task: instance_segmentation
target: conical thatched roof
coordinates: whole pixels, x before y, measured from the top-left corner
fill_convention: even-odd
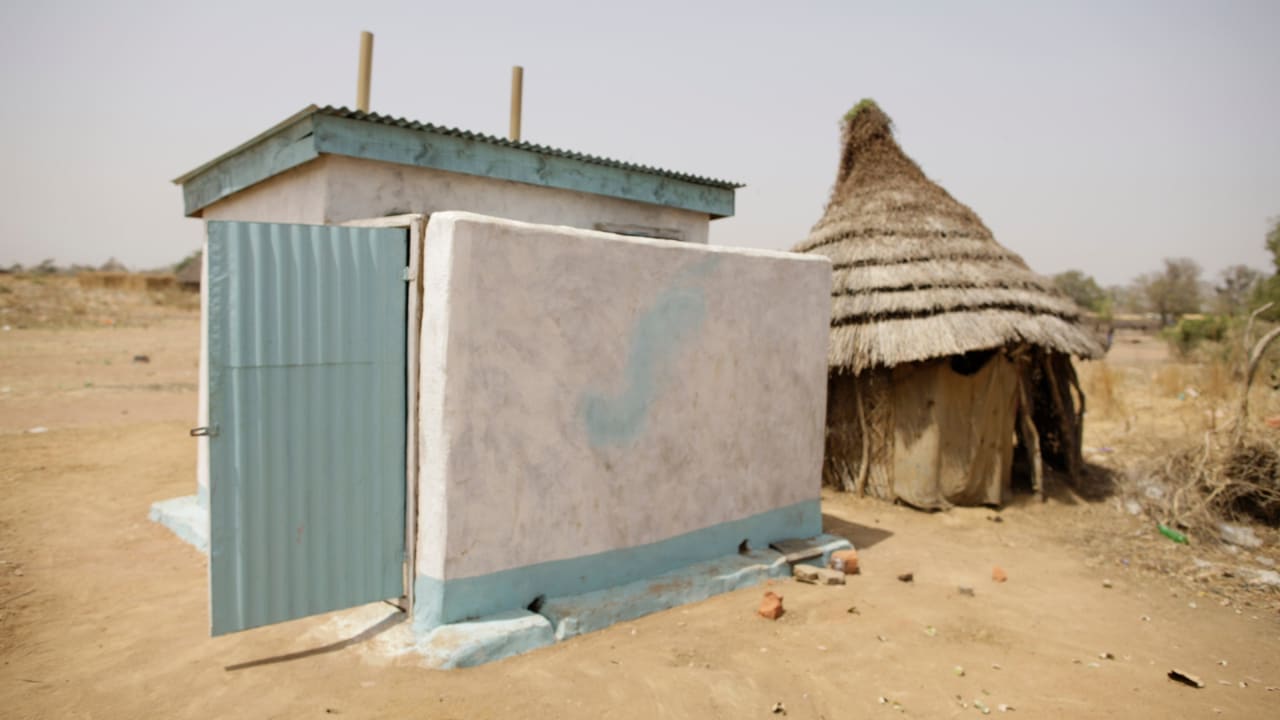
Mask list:
[[[833,261],[833,310],[829,365],[854,374],[875,366],[890,366],[1023,342],[1082,357],[1094,357],[1102,350],[1078,325],[1081,310],[1046,279],[1031,271],[1021,257],[998,244],[978,216],[926,177],[894,140],[890,118],[873,102],[865,99],[846,116],[837,179],[824,215],[795,251],[825,255]]]

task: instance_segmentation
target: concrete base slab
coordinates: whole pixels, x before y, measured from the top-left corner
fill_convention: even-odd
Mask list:
[[[181,539],[190,544],[203,554],[208,554],[209,540],[209,510],[196,494],[156,502],[152,504],[149,514],[149,519],[166,527]]]
[[[832,553],[842,550],[853,549],[853,545],[846,539],[827,534],[823,534],[804,540],[817,552],[814,556],[803,560],[798,563],[820,567],[828,567]]]
[[[443,669],[471,667],[522,653],[555,643],[550,620],[540,615],[526,611],[510,611],[474,620],[443,625],[432,630],[418,643],[417,650],[425,657],[427,666]]]
[[[767,579],[789,577],[792,569],[783,554],[772,550],[758,550],[693,565],[644,580],[598,591],[572,596],[546,599],[538,611],[552,622],[556,640],[563,640],[576,635],[601,629],[613,624],[688,603],[700,601],[715,595],[759,584]],[[810,560],[812,564],[825,564],[831,552],[852,547],[847,540],[828,535],[811,538],[813,544],[821,547],[821,553]]]

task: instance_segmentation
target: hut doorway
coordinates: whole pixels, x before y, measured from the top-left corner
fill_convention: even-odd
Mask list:
[[[1045,473],[1049,471],[1064,473],[1074,485],[1083,473],[1082,436],[1085,397],[1081,389],[1070,356],[1037,348],[1024,348],[1016,352],[1021,365],[1022,391],[1021,401],[1025,403],[1027,416],[1016,425],[1013,490],[1035,492],[1043,498]]]

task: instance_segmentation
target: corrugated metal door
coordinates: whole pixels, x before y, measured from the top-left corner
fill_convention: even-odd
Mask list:
[[[210,582],[212,634],[217,635],[403,595],[406,411],[406,300],[407,230],[397,229],[212,222],[208,224],[209,274],[208,307],[210,474]]]

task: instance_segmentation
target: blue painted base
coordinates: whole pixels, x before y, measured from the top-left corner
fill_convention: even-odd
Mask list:
[[[154,502],[150,508],[149,519],[168,528],[182,540],[188,543],[204,554],[208,555],[209,541],[209,511],[206,503],[201,502],[201,496],[191,495]]]
[[[417,631],[420,638],[418,649],[433,667],[443,668],[467,667],[519,654],[585,633],[680,605],[703,600],[715,595],[756,585],[768,579],[791,576],[791,568],[782,554],[772,550],[760,550],[742,554],[728,555],[610,588],[544,600],[538,615],[527,611],[513,611]],[[805,563],[825,566],[832,552],[853,547],[847,540],[829,535],[818,535],[812,541],[821,547],[822,555]]]
[[[602,629],[610,625],[681,605],[704,600],[715,595],[757,585],[770,578],[790,577],[792,568],[781,554],[771,549],[726,556],[658,575],[648,579],[598,591],[573,596],[548,599],[539,610],[552,622],[557,640],[563,640],[573,636]],[[825,566],[832,552],[853,547],[847,540],[827,535],[814,537],[814,543],[822,546],[823,554],[806,563]]]
[[[781,539],[813,537],[821,533],[822,523],[820,501],[814,499],[708,527],[652,543],[509,569],[483,575],[443,580],[425,575],[415,577],[414,630],[420,637],[434,627],[528,607],[537,597],[565,597],[614,588],[701,563],[733,555],[744,540],[753,548],[767,548],[770,543]]]

